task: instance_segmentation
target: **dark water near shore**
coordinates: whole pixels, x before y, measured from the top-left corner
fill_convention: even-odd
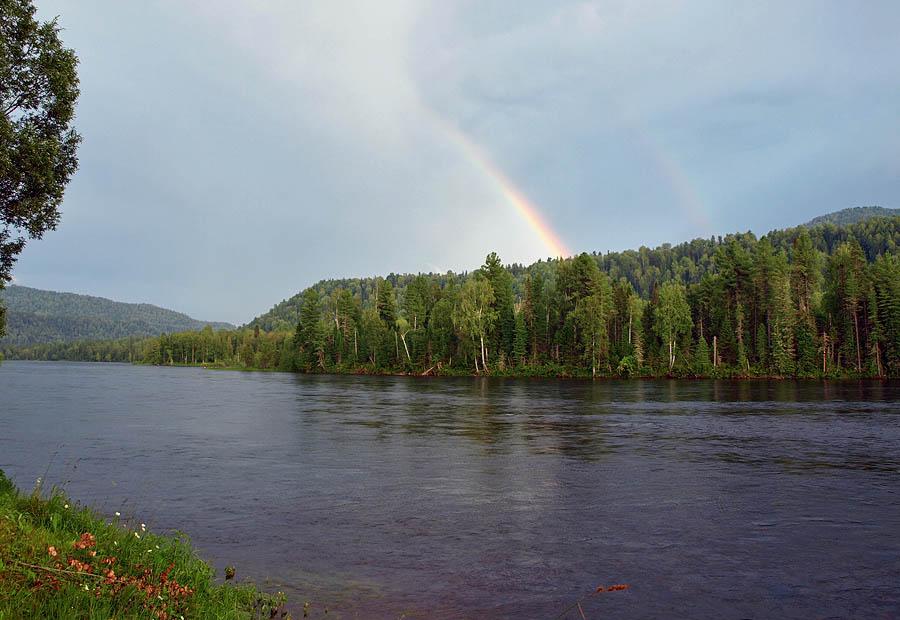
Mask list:
[[[632,589],[586,600],[586,618],[892,618],[900,615],[900,383],[603,381],[599,382],[301,376],[109,365],[9,362],[0,365],[0,467],[25,489],[49,468],[48,481],[64,484],[72,496],[107,511],[136,515],[153,530],[181,529],[218,568],[234,562],[241,577],[270,581],[269,588],[286,590],[296,604],[309,599],[318,618],[325,604],[334,618],[552,618],[597,584],[628,583]]]

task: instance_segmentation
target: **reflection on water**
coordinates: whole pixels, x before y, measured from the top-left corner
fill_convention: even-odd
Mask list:
[[[70,494],[108,510],[131,511],[158,529],[183,528],[217,565],[234,562],[243,576],[264,580],[321,610],[327,603],[330,617],[551,617],[598,584],[629,582],[632,589],[587,601],[587,617],[889,617],[900,604],[900,384],[883,382],[547,381],[300,376],[121,366],[12,362],[0,367],[0,466],[25,488],[49,466],[51,481],[67,481]]]

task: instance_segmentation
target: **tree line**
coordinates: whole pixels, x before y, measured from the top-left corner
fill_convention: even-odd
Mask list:
[[[346,372],[547,376],[822,377],[900,377],[900,217],[874,219],[847,226],[826,225],[775,231],[760,238],[744,233],[660,248],[541,261],[530,266],[506,265],[492,252],[474,273],[423,274],[321,282],[238,330],[185,332],[153,338],[39,346],[5,351],[8,357],[138,362],[156,364],[196,364],[305,372]]]

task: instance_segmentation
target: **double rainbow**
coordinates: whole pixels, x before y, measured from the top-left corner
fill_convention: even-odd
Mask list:
[[[543,217],[537,207],[499,168],[481,148],[460,130],[434,113],[432,116],[442,131],[460,150],[471,164],[492,184],[507,203],[512,206],[541,240],[553,257],[570,257],[572,253]],[[697,228],[704,229],[709,228],[709,221],[702,201],[689,177],[679,164],[650,133],[647,128],[638,123],[631,122],[626,125],[630,128],[635,141],[649,158],[661,177],[667,182],[677,200],[677,207]]]

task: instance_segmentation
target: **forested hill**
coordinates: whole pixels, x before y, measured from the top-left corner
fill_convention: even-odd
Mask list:
[[[625,278],[641,298],[648,298],[654,286],[668,280],[677,279],[688,285],[699,283],[703,276],[717,272],[715,258],[718,248],[735,238],[745,249],[756,242],[756,237],[750,232],[695,240],[674,245],[666,244],[653,249],[642,247],[636,250],[590,254],[613,281]],[[767,239],[775,250],[789,251],[802,230],[807,230],[817,251],[829,256],[842,243],[851,239],[860,240],[869,261],[884,253],[895,253],[900,243],[898,232],[900,209],[883,209],[879,207],[858,207],[831,213],[802,226],[769,232],[760,239]],[[299,322],[303,296],[301,291],[250,322],[247,326],[265,331],[292,330]],[[374,297],[377,277],[322,280],[311,287],[324,299],[338,289],[348,290],[364,304]],[[508,265],[507,269],[513,277],[513,292],[517,298],[523,298],[525,281],[529,273],[540,273],[548,278],[555,270],[555,261],[539,261],[527,267],[517,264]],[[468,275],[448,272],[444,274],[425,274],[431,283],[441,289],[452,283],[461,284]],[[400,295],[417,274],[392,274],[384,277]],[[882,212],[895,213],[894,217],[877,217]]]
[[[231,324],[219,322],[207,322],[194,319],[185,314],[148,304],[122,303],[103,298],[77,294],[48,291],[13,285],[0,292],[0,301],[7,309],[7,334],[0,343],[9,346],[19,346],[40,343],[109,339],[137,336],[154,336],[160,334],[202,329],[208,324],[214,329],[234,329]]]
[[[893,209],[876,206],[865,206],[845,209],[817,217],[806,223],[805,226],[810,227],[827,224],[831,224],[839,226],[858,223],[876,217],[891,217],[900,216],[900,209]]]
[[[469,274],[420,275],[322,282],[280,305],[249,328],[215,332],[208,329],[149,338],[4,348],[9,358],[127,361],[157,364],[200,364],[227,367],[321,372],[573,376],[811,377],[832,378],[900,376],[900,217],[870,219],[839,228],[831,223],[772,232],[759,239],[748,233],[609,254],[586,254],[524,266],[504,266],[496,253],[489,254],[480,268]]]

